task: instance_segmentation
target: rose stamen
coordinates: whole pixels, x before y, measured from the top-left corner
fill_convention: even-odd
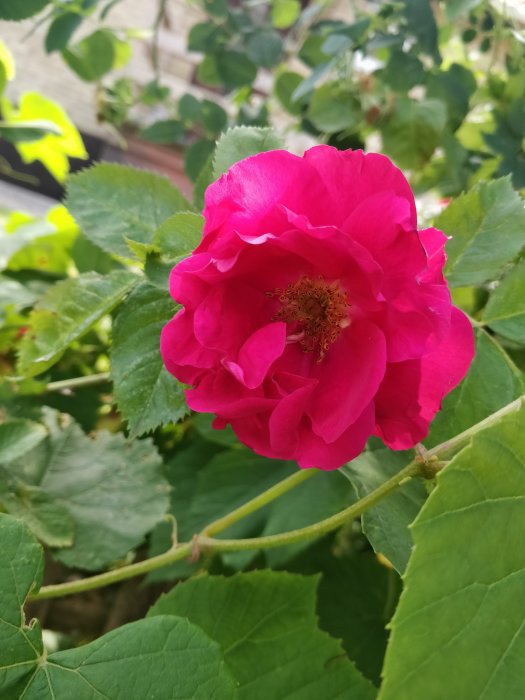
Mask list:
[[[306,276],[282,289],[278,288],[273,292],[268,293],[269,296],[277,297],[282,307],[272,319],[282,321],[292,326],[291,331],[287,338],[288,343],[295,342],[299,343],[304,352],[318,352],[318,362],[322,361],[331,344],[337,340],[342,330],[350,325],[349,311],[350,305],[345,291],[337,281],[328,282],[321,277],[311,278]]]

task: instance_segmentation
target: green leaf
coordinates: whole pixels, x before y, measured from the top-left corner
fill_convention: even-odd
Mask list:
[[[63,206],[58,206],[51,209],[45,218],[34,219],[26,217],[12,226],[8,225],[9,234],[0,231],[0,268],[7,267],[10,271],[35,270],[41,273],[46,272],[52,275],[66,275],[71,264],[70,251],[76,237],[78,229],[74,221],[67,213]]]
[[[174,698],[191,698],[195,700],[234,700],[233,680],[224,662],[219,645],[206,636],[203,631],[186,620],[173,616],[159,616],[125,625],[84,646],[50,654],[44,649],[40,624],[34,619],[27,625],[24,618],[23,605],[29,593],[38,589],[42,578],[43,551],[21,522],[0,513],[0,529],[2,544],[0,559],[0,586],[2,593],[0,604],[0,646],[2,653],[0,664],[0,693],[5,700],[50,700],[75,697],[79,700],[93,700],[97,698],[166,697],[166,690]]]
[[[215,150],[215,142],[208,139],[199,139],[187,149],[184,159],[186,175],[194,182],[199,178],[200,174],[207,164],[209,159],[212,157]]]
[[[231,510],[240,506],[298,469],[293,463],[271,460],[255,455],[235,441],[230,449],[215,453],[218,447],[199,439],[195,446],[179,452],[167,467],[168,478],[173,486],[171,512],[177,520],[179,540],[183,541],[189,539],[211,522],[228,514]],[[225,537],[233,538],[274,534],[308,525],[334,514],[353,501],[353,489],[338,472],[318,474],[272,503],[243,519],[225,531]],[[280,566],[310,544],[306,542],[265,552],[266,560],[273,566]],[[233,568],[243,568],[258,555],[256,551],[222,554],[223,560]],[[183,491],[179,490],[181,481],[189,486]],[[169,546],[169,539],[165,539],[165,548]],[[230,432],[226,438],[232,444]],[[207,442],[214,438],[207,434]],[[224,434],[220,431],[216,431],[218,436]],[[202,450],[197,446],[203,442]]]
[[[452,202],[437,218],[435,225],[451,238],[447,245],[447,253],[448,259],[446,269],[447,278],[451,286],[465,286],[487,282],[498,278],[505,266],[514,259],[525,245],[525,209],[519,196],[512,188],[509,177],[489,182],[482,182]]]
[[[38,13],[49,4],[50,0],[0,0],[0,19],[7,20],[14,20],[16,21],[28,18]]]
[[[141,130],[141,136],[146,139],[155,143],[164,144],[174,144],[180,139],[184,132],[184,125],[180,121],[173,119],[169,119],[156,122]]]
[[[211,136],[217,137],[222,131],[226,129],[228,121],[228,116],[224,109],[214,102],[207,100],[203,100],[201,104],[200,120],[208,134]]]
[[[0,464],[13,461],[32,449],[46,437],[47,433],[46,429],[41,424],[30,421],[20,419],[10,421],[0,424]]]
[[[458,128],[469,111],[469,101],[477,86],[473,73],[461,64],[454,63],[445,71],[441,71],[429,74],[427,84],[427,97],[441,100],[447,105],[448,119],[453,132]]]
[[[466,700],[497,700],[521,697],[525,683],[525,671],[522,661],[525,650],[525,616],[522,603],[522,593],[525,582],[525,520],[523,506],[525,498],[525,444],[523,437],[525,410],[523,406],[520,410],[507,416],[497,424],[474,437],[470,446],[461,451],[437,478],[437,485],[413,526],[415,548],[405,576],[405,588],[391,626],[392,632],[384,669],[380,700],[410,700],[423,697],[427,700],[441,700],[445,697]]]
[[[272,0],[272,10],[271,17],[273,26],[278,29],[286,29],[292,25],[299,18],[301,10],[301,5],[299,0]]]
[[[190,255],[193,250],[198,246],[201,241],[204,220],[201,215],[190,212],[184,212],[175,215],[166,220],[159,228],[155,234],[153,240],[154,245],[158,246],[161,252],[173,259],[182,259]]]
[[[520,373],[494,338],[479,328],[476,332],[476,352],[468,373],[462,383],[444,398],[442,408],[431,425],[429,436],[425,441],[425,446],[430,447],[445,441],[484,419],[521,395],[523,388]]]
[[[318,697],[327,700],[346,697],[356,700],[370,700],[376,696],[373,687],[357,670],[342,651],[340,643],[318,629],[315,611],[317,578],[265,571],[238,574],[229,578],[203,576],[178,585],[169,594],[162,596],[149,612],[150,617],[165,614],[186,617],[218,642],[223,650],[225,661],[237,682],[237,697],[241,700],[248,698],[252,700],[281,700],[292,697],[296,700],[311,700]]]
[[[481,0],[448,0],[445,6],[446,14],[448,20],[453,21],[470,10],[476,7],[480,4]]]
[[[220,518],[259,494],[296,470],[293,463],[267,459],[251,453],[247,448],[223,451],[210,459],[198,473],[198,479],[193,499],[187,503],[184,512],[173,512],[179,523],[179,534],[182,540],[190,538],[213,520]],[[255,532],[261,532],[269,512],[267,508],[258,511],[227,529],[227,537],[245,537]],[[177,484],[176,471],[172,471],[173,485]]]
[[[491,295],[483,313],[483,321],[495,331],[505,337],[525,345],[525,259],[522,259],[502,280]]]
[[[18,311],[34,304],[38,297],[37,293],[27,286],[15,280],[5,276],[0,275],[0,324],[3,322],[6,310],[11,309]]]
[[[65,61],[74,72],[83,80],[87,82],[94,82],[101,78],[113,68],[116,58],[116,44],[114,35],[111,31],[104,29],[99,29],[72,46],[63,50],[62,55]]]
[[[199,482],[199,472],[221,448],[217,445],[201,438],[188,444],[179,445],[175,455],[166,463],[165,468],[166,477],[173,486],[171,493],[170,513],[175,519],[177,526],[177,538],[182,542],[186,537],[190,538],[196,533],[184,526],[189,523],[189,515],[191,507]],[[172,581],[179,578],[186,578],[198,569],[200,563],[184,560],[151,572],[147,575],[147,582]],[[158,524],[151,534],[150,541],[149,556],[154,556],[166,551],[173,543],[173,522],[166,520]]]
[[[366,511],[362,517],[363,530],[375,551],[385,556],[400,574],[405,570],[412,549],[412,540],[409,527],[423,505],[427,494],[424,484],[419,480],[412,479],[410,482],[372,508]],[[399,471],[411,461],[412,455],[406,452],[394,452],[386,448],[371,451],[365,451],[357,458],[340,470],[350,481],[355,488],[358,498],[363,498]]]
[[[239,126],[229,130],[218,140],[214,163],[214,176],[217,178],[237,162],[247,157],[263,152],[284,147],[280,137],[270,128],[251,127]]]
[[[5,139],[13,143],[28,142],[36,141],[41,139],[48,135],[60,136],[62,133],[60,129],[55,123],[45,120],[34,120],[30,121],[18,121],[13,124],[8,123],[4,121],[0,121],[0,136]]]
[[[206,53],[215,48],[218,44],[223,42],[228,36],[222,27],[216,25],[210,22],[201,22],[192,26],[188,35],[188,50],[194,52]]]
[[[201,102],[195,96],[190,93],[186,93],[179,99],[177,107],[179,116],[182,121],[193,123],[198,121],[201,115],[202,107]]]
[[[355,495],[351,486],[341,473],[334,471],[319,474],[296,487],[276,501],[269,510],[266,522],[260,535],[264,536],[276,534],[308,526],[331,516],[355,502]],[[273,568],[282,566],[293,557],[309,546],[311,542],[307,541],[265,551],[266,563]]]
[[[416,37],[421,48],[427,53],[433,57],[435,61],[439,63],[441,59],[440,57],[438,43],[438,30],[434,16],[432,6],[430,0],[403,0],[404,11],[408,31]]]
[[[245,85],[251,85],[255,80],[257,73],[257,67],[244,53],[234,50],[220,49],[215,56],[216,68],[219,77],[228,90],[241,87]]]
[[[86,151],[80,134],[61,106],[37,93],[28,91],[21,96],[18,110],[6,109],[7,103],[3,103],[4,119],[13,125],[42,120],[53,123],[60,133],[48,133],[42,138],[37,141],[23,142],[17,143],[16,147],[23,161],[29,163],[39,160],[58,182],[64,182],[69,171],[69,158],[87,159],[88,155]]]
[[[154,233],[167,218],[178,212],[192,210],[191,206],[175,187],[164,177],[129,167],[103,163],[72,177],[69,182],[66,205],[86,236],[93,242],[108,252],[129,258],[130,251],[125,238],[142,243],[151,243]]]
[[[82,22],[82,15],[75,12],[66,12],[56,17],[51,23],[45,38],[45,48],[47,53],[51,53],[57,51],[62,51],[67,45],[73,34]]]
[[[283,107],[292,114],[297,115],[301,113],[303,109],[303,104],[299,101],[293,101],[292,96],[295,91],[303,81],[303,75],[289,71],[284,71],[277,76],[274,83],[274,91],[276,96]]]
[[[118,304],[137,282],[137,275],[128,271],[115,271],[106,276],[95,273],[88,273],[58,283],[49,290],[41,301],[36,305],[29,318],[30,329],[25,335],[20,345],[19,360],[19,371],[25,375],[32,376],[42,373],[58,360],[73,341],[78,339]]]
[[[359,100],[350,92],[341,88],[339,83],[326,83],[316,90],[308,108],[307,116],[316,128],[327,133],[334,133],[339,131],[355,129],[362,117]]]
[[[111,371],[114,384],[115,397],[120,410],[127,421],[132,436],[140,435],[170,421],[177,422],[188,412],[182,386],[165,368],[160,354],[159,339],[162,328],[173,316],[177,308],[167,291],[163,291],[147,283],[143,283],[134,290],[120,309],[113,324],[113,344],[111,354]]]
[[[75,531],[75,524],[67,508],[40,488],[17,482],[16,479],[2,478],[2,470],[0,470],[0,503],[4,511],[25,522],[33,534],[40,540],[50,547],[68,547],[73,544]]]
[[[68,510],[75,523],[75,539],[72,547],[55,551],[54,556],[68,566],[91,570],[101,569],[129,553],[165,514],[169,503],[169,487],[161,472],[162,462],[150,440],[126,440],[123,435],[98,431],[94,439],[87,437],[75,422],[47,408],[44,419],[51,435],[33,451],[6,467],[6,472],[24,486],[35,486]]]
[[[4,42],[0,39],[0,95],[3,93],[9,81],[13,79],[15,75],[15,63],[12,54]]]
[[[260,30],[253,33],[246,43],[246,50],[249,57],[257,66],[269,68],[277,64],[281,59],[283,51],[283,41],[277,32],[270,30]]]
[[[417,168],[422,166],[430,157],[439,144],[446,121],[447,113],[444,103],[438,100],[427,99],[419,102],[406,98],[398,98],[393,115],[384,124],[382,128],[383,147],[387,154],[391,156],[400,167],[407,168]]]
[[[195,183],[193,195],[193,202],[196,209],[202,211],[204,207],[204,199],[205,193],[208,187],[214,180],[214,159],[211,155],[206,164],[199,175]]]
[[[380,74],[383,81],[389,85],[394,90],[401,93],[405,93],[413,87],[425,83],[425,70],[421,61],[413,54],[394,49],[391,54],[387,64]]]
[[[357,551],[355,547],[348,551],[330,538],[325,538],[310,547],[286,568],[292,572],[311,575],[320,572],[322,577],[319,584],[317,609],[320,627],[334,637],[342,640],[343,646],[349,657],[364,675],[378,685],[388,638],[387,625],[395,609],[401,589],[401,581],[396,571],[380,563],[371,551]]]

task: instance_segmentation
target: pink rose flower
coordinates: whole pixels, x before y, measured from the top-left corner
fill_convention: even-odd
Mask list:
[[[413,194],[404,176],[385,156],[318,146],[307,151],[302,158],[283,151],[266,152],[239,162],[206,190],[203,241],[190,257],[175,265],[170,278],[171,294],[183,307],[163,329],[160,348],[168,371],[191,388],[186,391],[188,404],[194,411],[216,413],[214,428],[231,425],[240,440],[261,455],[297,461],[301,467],[335,469],[360,454],[369,436],[378,435],[391,449],[407,449],[424,438],[444,396],[465,376],[474,353],[472,326],[462,312],[453,306],[443,272],[445,235],[432,227],[418,232]]]

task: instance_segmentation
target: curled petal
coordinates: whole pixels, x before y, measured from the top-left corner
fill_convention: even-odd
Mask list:
[[[474,337],[472,327],[467,317],[453,306],[451,318],[450,333],[443,343],[434,351],[420,359],[388,364],[385,377],[375,400],[376,408],[377,433],[391,449],[407,449],[423,439],[428,432],[430,423],[441,406],[442,399],[464,378],[474,355]]]

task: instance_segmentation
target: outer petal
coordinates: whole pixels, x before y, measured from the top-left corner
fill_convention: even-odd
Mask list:
[[[437,283],[438,284],[445,283],[443,275],[443,269],[446,261],[445,246],[447,238],[443,232],[434,228],[429,228],[418,232],[419,237],[427,255],[427,268],[424,274],[419,276],[421,281]]]
[[[443,397],[453,389],[464,377],[467,372],[474,355],[474,337],[471,325],[467,317],[458,309],[452,306],[451,326],[449,335],[438,348],[421,359],[389,364],[385,378],[376,397],[376,432],[391,449],[408,449],[426,436],[431,421],[440,408]]]
[[[162,330],[160,341],[160,350],[165,365],[168,371],[184,383],[193,384],[203,371],[215,367],[218,363],[218,356],[216,352],[203,347],[195,338],[193,331],[193,320],[191,312],[182,309],[176,315]]]
[[[214,413],[228,421],[235,418],[248,416],[273,410],[278,400],[264,396],[262,392],[257,393],[244,388],[226,369],[222,368],[213,373],[206,374],[194,389],[186,390],[186,396],[188,405],[193,411]]]
[[[372,401],[384,376],[386,367],[386,347],[384,335],[373,323],[363,320],[352,324],[330,348],[322,362],[312,365],[312,377],[318,380],[318,388],[308,412],[311,419],[314,432],[323,438],[326,443],[334,442],[358,419],[364,407]]]
[[[337,469],[360,454],[364,448],[367,440],[372,433],[375,420],[374,406],[370,402],[364,409],[356,421],[334,442],[327,443],[313,432],[309,427],[305,426],[300,437],[298,450],[294,457],[302,468],[314,467],[325,470]]]
[[[204,216],[206,220],[203,240],[198,250],[206,250],[220,242],[222,236],[235,229],[241,231],[244,237],[251,236],[256,237],[269,231],[275,234],[281,229],[284,219],[278,205],[283,205],[292,210],[304,214],[315,224],[322,223],[331,202],[323,182],[316,170],[301,158],[281,150],[262,153],[239,162],[206,190]]]
[[[304,160],[317,170],[331,197],[333,207],[325,213],[324,223],[341,226],[351,212],[364,200],[368,197],[382,191],[391,192],[407,200],[410,206],[412,228],[416,229],[416,212],[414,199],[410,186],[401,171],[385,156],[373,153],[365,155],[362,151],[340,151],[332,147],[322,145],[308,150],[304,155]]]

